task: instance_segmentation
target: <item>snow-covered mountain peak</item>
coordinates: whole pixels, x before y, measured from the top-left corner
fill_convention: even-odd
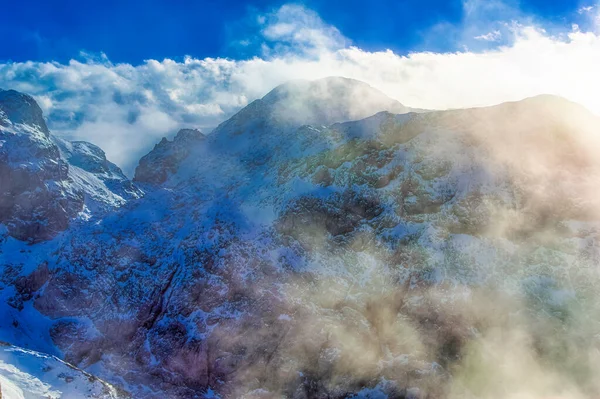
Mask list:
[[[12,90],[4,90],[0,89],[0,125],[2,125],[2,119],[4,119],[4,125],[8,122],[15,124],[24,124],[38,129],[47,136],[50,134],[42,114],[42,110],[34,99],[29,95]]]
[[[271,109],[271,113],[278,119],[300,125],[304,124],[315,125],[329,125],[333,123],[362,119],[381,111],[388,111],[396,114],[409,112],[411,109],[392,99],[380,91],[361,81],[340,77],[330,77],[312,81],[302,80],[296,80],[280,85],[263,97],[261,101]]]
[[[32,97],[12,90],[1,90],[0,95],[0,144],[0,223],[6,224],[10,236],[34,242],[51,238],[67,228],[71,220],[78,218],[89,218],[120,206],[132,199],[138,198],[143,194],[122,173],[120,169],[108,161],[103,151],[93,144],[84,142],[68,142],[52,135],[47,128],[41,109]]]
[[[108,160],[103,150],[99,147],[91,143],[83,141],[74,141],[70,142],[54,137],[54,141],[60,149],[62,157],[69,163],[69,177],[73,186],[85,194],[84,217],[88,217],[106,212],[121,206],[129,201],[143,196],[142,190],[136,186],[126,177],[118,166]]]

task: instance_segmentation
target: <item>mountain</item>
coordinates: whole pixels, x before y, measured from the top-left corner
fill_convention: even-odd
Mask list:
[[[143,187],[144,195],[70,224],[59,236],[31,245],[8,229],[0,234],[0,304],[0,339],[60,356],[69,363],[121,386],[137,398],[221,397],[226,398],[330,398],[589,397],[600,394],[596,376],[600,308],[597,293],[598,230],[599,118],[577,104],[548,95],[490,107],[460,110],[398,113],[382,106],[397,103],[382,99],[362,115],[352,107],[364,97],[349,94],[373,89],[360,82],[335,78],[314,82],[295,82],[275,89],[205,135],[195,130],[182,130],[171,142],[165,139],[140,161],[133,184]],[[8,128],[48,138],[34,121],[5,123]],[[96,167],[81,168],[76,156],[62,148],[55,158],[93,174]],[[80,153],[99,153],[86,144]]]
[[[243,163],[245,159],[260,163],[265,162],[273,156],[282,157],[291,154],[297,157],[303,149],[298,146],[316,146],[311,142],[321,140],[316,129],[307,126],[312,125],[320,127],[338,122],[361,119],[382,111],[398,113],[406,113],[412,110],[365,83],[356,80],[338,77],[331,77],[313,81],[297,80],[278,86],[262,98],[256,100],[217,127],[207,143],[194,147],[207,148],[211,152],[224,152],[239,159]],[[184,128],[171,143],[165,138],[147,155],[143,157],[136,171],[134,180],[142,182],[163,183],[179,166],[189,154],[194,146],[192,140],[202,140],[206,137],[200,132]],[[202,161],[203,154],[189,157]],[[298,127],[306,126],[306,128],[298,131]],[[197,167],[191,164],[192,169]]]
[[[159,184],[164,183],[168,176],[176,172],[181,162],[189,156],[190,148],[193,147],[196,141],[200,141],[205,139],[204,134],[198,130],[194,129],[181,129],[172,141],[163,138],[154,148],[150,153],[141,158],[135,172],[134,180],[139,182]]]
[[[405,106],[365,83],[357,80],[339,77],[331,77],[312,81],[297,80],[286,83],[275,88],[259,101],[280,122],[286,122],[296,125],[328,125],[339,122],[362,119],[381,111],[388,111],[394,113],[405,113],[416,110]]]
[[[80,142],[67,142],[51,135],[44,121],[41,109],[30,96],[11,90],[0,90],[0,222],[4,223],[10,235],[21,240],[35,242],[50,239],[66,229],[73,219],[88,218],[101,211],[112,210],[130,200],[141,196],[142,192],[131,183],[115,165],[107,161],[103,151],[90,143]]]

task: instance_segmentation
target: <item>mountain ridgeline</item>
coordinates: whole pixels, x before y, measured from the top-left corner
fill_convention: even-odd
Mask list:
[[[442,111],[412,110],[362,82],[341,78],[288,82],[248,105],[208,134],[184,128],[171,140],[164,139],[140,160],[132,182],[93,143],[64,141],[50,133],[33,98],[10,90],[0,94],[0,340],[56,356],[82,370],[93,372],[112,396],[142,398],[431,398],[562,397],[573,399],[600,395],[600,310],[598,262],[600,258],[600,201],[596,193],[600,182],[600,119],[572,101],[546,95],[490,107]],[[50,371],[35,377],[50,385],[65,384]]]

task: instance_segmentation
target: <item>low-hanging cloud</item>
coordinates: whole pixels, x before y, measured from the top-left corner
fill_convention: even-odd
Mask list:
[[[51,62],[0,63],[0,88],[11,88],[32,94],[40,103],[54,133],[68,138],[91,141],[105,149],[109,158],[131,174],[139,158],[163,136],[171,135],[181,127],[198,127],[206,131],[220,123],[249,102],[264,95],[275,86],[291,79],[313,79],[335,75],[363,80],[410,107],[441,109],[489,105],[545,93],[560,95],[584,105],[596,113],[600,113],[600,79],[596,71],[600,62],[600,34],[597,23],[599,13],[596,5],[583,6],[576,12],[578,25],[573,25],[568,31],[548,33],[540,24],[517,13],[505,13],[501,16],[519,20],[499,20],[485,31],[480,31],[477,21],[482,19],[481,2],[471,0],[464,3],[465,17],[460,30],[467,32],[471,41],[497,46],[475,51],[467,49],[450,53],[421,52],[399,55],[390,50],[368,51],[352,46],[340,31],[322,21],[316,13],[298,5],[285,5],[271,12],[256,16],[259,29],[258,37],[263,41],[260,55],[244,60],[186,57],[182,60],[147,60],[140,65],[114,64],[104,55],[94,57],[83,54],[82,59],[63,64]],[[490,28],[498,42],[475,39],[489,37]]]

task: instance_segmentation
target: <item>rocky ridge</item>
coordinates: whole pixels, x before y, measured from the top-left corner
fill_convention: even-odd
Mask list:
[[[44,121],[41,110],[32,97],[10,90],[1,90],[0,98],[0,221],[4,223],[10,235],[21,240],[36,242],[50,239],[66,229],[72,220],[79,218],[88,218],[119,207],[129,200],[141,197],[143,193],[126,178],[117,166],[107,161],[103,151],[90,143],[80,142],[67,142],[51,135]]]

